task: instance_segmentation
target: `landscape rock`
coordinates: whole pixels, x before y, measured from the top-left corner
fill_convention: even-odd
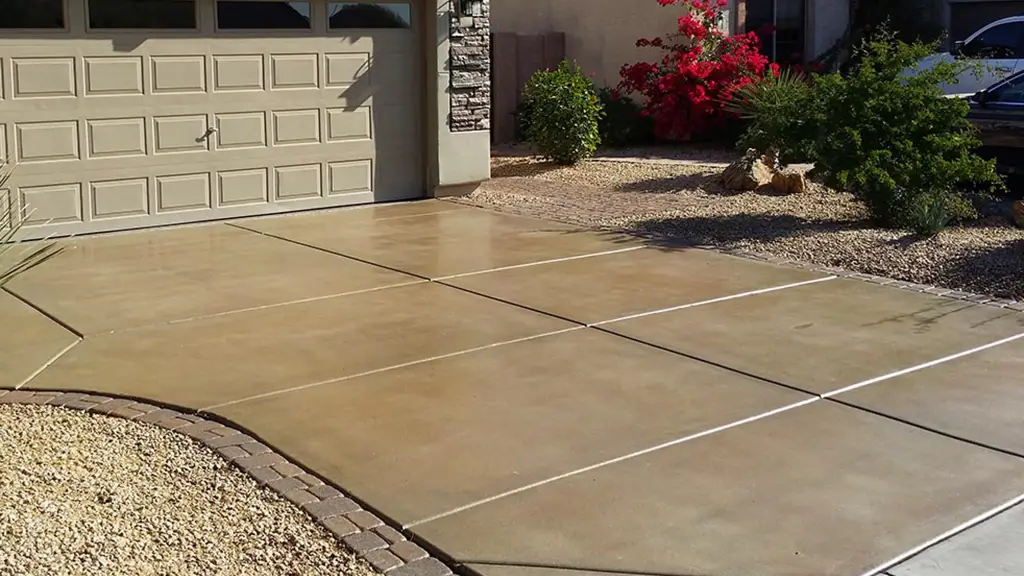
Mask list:
[[[728,190],[741,191],[754,190],[771,183],[778,163],[777,155],[769,154],[761,154],[753,149],[748,149],[743,157],[729,164],[722,173],[721,180],[723,186]]]
[[[1012,208],[1012,213],[1013,219],[1016,225],[1021,228],[1024,228],[1024,201],[1018,200],[1013,203]]]
[[[798,194],[806,192],[807,188],[807,180],[804,174],[800,172],[777,172],[772,178],[770,185],[777,192],[789,194]]]

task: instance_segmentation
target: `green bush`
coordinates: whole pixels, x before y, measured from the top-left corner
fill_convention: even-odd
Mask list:
[[[531,117],[531,107],[529,101],[522,101],[517,107],[514,113],[516,124],[515,138],[517,142],[524,142],[528,141],[528,137]]]
[[[729,102],[725,102],[725,109],[748,123],[738,141],[738,146],[743,150],[751,148],[764,152],[771,148],[779,152],[781,162],[785,164],[811,161],[811,146],[816,135],[816,101],[811,78],[805,74],[784,68],[777,76],[769,74],[740,88]]]
[[[934,232],[949,222],[976,216],[961,188],[966,183],[991,189],[1002,187],[993,162],[984,160],[973,152],[980,144],[976,130],[966,118],[969,106],[963,99],[943,97],[939,84],[953,82],[970,65],[959,63],[940,63],[909,78],[902,73],[938,49],[937,43],[904,43],[884,29],[859,45],[856,65],[845,78],[836,73],[819,77],[815,83],[817,135],[812,146],[815,163],[835,186],[852,191],[862,198],[879,224],[889,227],[910,228],[923,232]]]
[[[599,122],[599,131],[601,143],[610,147],[620,147],[641,145],[650,143],[654,141],[654,126],[653,121],[650,117],[642,115],[642,107],[630,98],[616,93],[612,89],[603,88],[597,93],[604,111],[604,116]]]
[[[977,217],[964,188],[991,190],[1003,188],[993,162],[982,159],[974,152],[980,145],[976,131],[966,117],[969,107],[963,99],[945,98],[939,85],[952,82],[972,65],[960,62],[942,62],[911,77],[903,73],[937,50],[937,43],[905,43],[883,28],[857,46],[853,66],[847,75],[833,73],[814,77],[808,85],[781,77],[750,87],[738,94],[736,109],[751,119],[743,139],[755,148],[777,147],[790,161],[805,155],[832,187],[853,192],[864,201],[878,225],[894,228],[908,228],[924,234],[934,233],[950,222]]]
[[[561,164],[574,164],[594,154],[600,141],[598,124],[604,112],[591,79],[584,75],[578,65],[563,61],[556,70],[540,71],[534,74],[528,82],[523,92],[527,126],[526,138],[546,157]]]

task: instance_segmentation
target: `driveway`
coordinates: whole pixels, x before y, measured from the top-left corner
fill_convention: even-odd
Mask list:
[[[659,248],[630,239],[438,201],[419,202],[77,239],[76,248],[13,281],[0,296],[0,359],[0,387],[84,391],[141,398],[228,418],[339,486],[413,535],[482,576],[555,576],[582,572],[673,575],[771,576],[874,575],[928,546],[1020,501],[1024,488],[1024,316],[1015,312],[703,251]]]

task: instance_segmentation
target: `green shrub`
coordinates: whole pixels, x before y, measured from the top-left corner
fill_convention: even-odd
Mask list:
[[[597,92],[604,111],[604,116],[599,122],[599,131],[601,143],[610,147],[621,147],[647,144],[654,141],[654,124],[651,118],[642,114],[642,107],[630,98],[619,94],[608,88],[602,88]]]
[[[528,141],[528,137],[531,117],[531,107],[529,101],[522,101],[517,107],[514,113],[516,124],[515,140],[518,142],[524,142]]]
[[[815,169],[830,186],[853,192],[866,204],[877,223],[885,227],[906,228],[930,235],[950,222],[977,217],[964,189],[994,190],[1002,187],[993,162],[984,160],[973,152],[980,146],[976,131],[966,117],[969,107],[965,100],[944,97],[940,84],[951,83],[972,64],[960,62],[941,62],[910,77],[903,74],[938,48],[937,43],[903,43],[884,27],[858,45],[849,74],[833,73],[815,76],[807,83],[783,74],[740,89],[730,107],[749,121],[742,143],[758,149],[778,148],[785,162],[806,159],[815,163]]]
[[[738,145],[743,151],[751,147],[765,153],[769,148],[779,151],[781,163],[809,162],[811,155],[811,147],[816,134],[818,115],[816,111],[812,79],[805,74],[784,68],[778,75],[768,74],[738,89],[730,101],[725,103],[725,109],[747,122],[743,132],[738,141]]]
[[[817,134],[812,145],[814,160],[830,183],[853,192],[862,198],[879,224],[889,227],[908,228],[926,232],[940,228],[950,221],[972,217],[973,209],[961,190],[965,183],[990,189],[1002,187],[993,162],[984,160],[973,152],[980,144],[976,131],[966,118],[969,107],[965,100],[943,97],[939,84],[953,82],[970,65],[959,63],[940,63],[909,78],[902,73],[938,48],[937,44],[907,44],[897,40],[891,32],[884,29],[859,45],[856,65],[846,77],[831,73],[817,78],[815,84]]]
[[[598,124],[603,113],[599,99],[591,79],[584,75],[578,65],[563,61],[556,70],[540,71],[534,74],[528,82],[523,93],[527,119],[527,140],[536,147],[541,154],[560,164],[574,164],[594,154],[600,141]]]

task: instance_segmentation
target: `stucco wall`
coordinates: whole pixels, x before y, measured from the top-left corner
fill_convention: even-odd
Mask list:
[[[491,0],[491,24],[493,32],[511,32],[521,34],[536,34],[548,32],[564,32],[566,39],[566,58],[577,61],[586,72],[596,74],[596,82],[600,85],[614,86],[619,80],[619,70],[625,64],[645,60],[652,61],[660,56],[657,50],[636,48],[635,43],[638,38],[659,36],[674,30],[681,11],[678,7],[661,7],[656,0]]]

